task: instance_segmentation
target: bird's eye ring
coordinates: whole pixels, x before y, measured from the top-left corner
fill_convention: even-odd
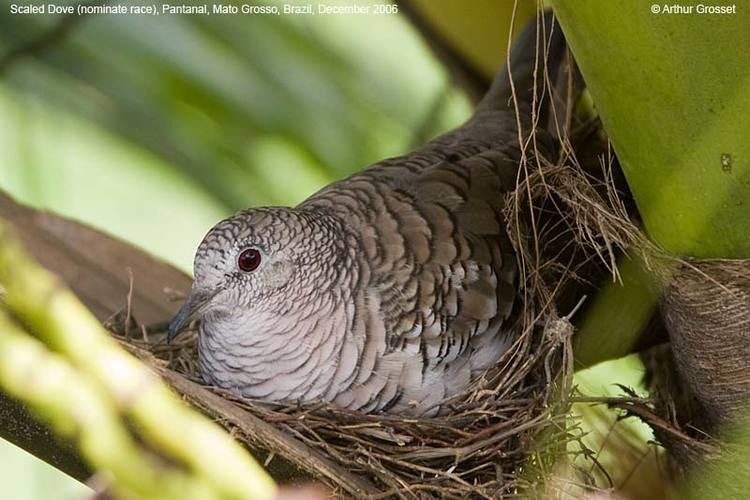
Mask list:
[[[244,272],[250,272],[256,269],[260,265],[261,261],[261,257],[260,253],[257,249],[249,248],[244,250],[240,253],[237,261],[239,269]]]

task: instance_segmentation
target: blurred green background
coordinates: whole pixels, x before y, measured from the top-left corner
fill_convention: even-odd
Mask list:
[[[138,16],[89,16],[38,57],[18,59],[2,73],[0,83],[0,187],[21,201],[78,219],[129,241],[189,272],[197,243],[214,223],[239,209],[255,205],[296,204],[322,186],[378,160],[404,152],[444,130],[459,124],[470,113],[470,104],[404,17],[396,15],[370,16]],[[6,500],[82,498],[86,488],[4,441],[0,447],[0,496]],[[56,16],[10,16],[7,4],[0,7],[0,56],[60,22]]]
[[[378,160],[403,153],[466,119],[472,106],[408,21],[401,15],[361,16],[161,16],[91,16],[72,28],[62,39],[37,55],[16,60],[0,74],[0,187],[21,201],[81,220],[129,241],[189,272],[197,243],[214,223],[236,210],[255,205],[294,205],[322,186]],[[0,482],[4,499],[80,498],[86,489],[6,443],[0,447]],[[0,56],[60,22],[55,16],[11,16],[6,5],[0,6]],[[614,391],[603,379],[638,385],[641,366],[631,358],[586,372],[578,378],[590,394]],[[635,434],[648,438],[643,428],[635,428]],[[612,427],[611,419],[599,426]]]
[[[470,105],[402,16],[90,16],[39,57],[20,59],[5,72],[0,90],[0,185],[23,201],[78,218],[135,243],[188,270],[196,244],[213,223],[236,210],[252,205],[295,204],[323,185],[385,157],[399,154],[459,122],[469,114]],[[53,16],[13,16],[4,11],[0,17],[0,50],[8,51],[57,21]]]

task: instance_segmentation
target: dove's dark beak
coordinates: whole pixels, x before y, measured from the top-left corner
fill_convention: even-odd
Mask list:
[[[216,293],[192,289],[187,299],[171,321],[168,328],[167,339],[167,344],[175,338],[190,325],[192,321],[199,318],[205,310],[207,306]]]

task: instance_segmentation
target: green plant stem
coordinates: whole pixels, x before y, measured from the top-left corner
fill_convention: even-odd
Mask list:
[[[634,256],[625,256],[618,261],[620,281],[607,283],[593,299],[593,303],[587,311],[579,330],[574,337],[575,369],[582,369],[607,360],[616,359],[631,353],[639,341],[641,335],[652,317],[656,313],[658,301],[658,286],[642,260]]]
[[[28,258],[15,238],[5,227],[0,232],[0,282],[5,288],[5,303],[14,315],[46,345],[68,361],[71,367],[100,387],[115,409],[137,429],[138,433],[167,457],[185,466],[221,498],[273,498],[277,490],[271,478],[242,448],[219,429],[180,401],[156,376],[133,357],[123,351],[81,303],[50,274]],[[95,468],[104,465],[94,462]]]
[[[114,492],[122,497],[153,498],[187,498],[210,498],[208,485],[203,481],[188,478],[185,474],[172,472],[154,456],[147,455],[123,427],[120,418],[99,386],[75,369],[62,357],[51,352],[13,323],[5,312],[0,311],[0,384],[4,390],[45,416],[57,432],[76,439],[82,455],[108,474]]]

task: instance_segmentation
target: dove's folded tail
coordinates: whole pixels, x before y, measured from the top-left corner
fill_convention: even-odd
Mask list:
[[[505,65],[499,72],[488,91],[477,107],[476,113],[491,110],[514,109],[514,95],[522,114],[528,114],[535,98],[540,105],[536,108],[542,112],[549,107],[550,93],[545,81],[545,68],[550,81],[554,85],[561,64],[564,59],[566,47],[565,39],[559,26],[551,11],[546,11],[531,20],[514,42],[509,56],[510,66]]]

